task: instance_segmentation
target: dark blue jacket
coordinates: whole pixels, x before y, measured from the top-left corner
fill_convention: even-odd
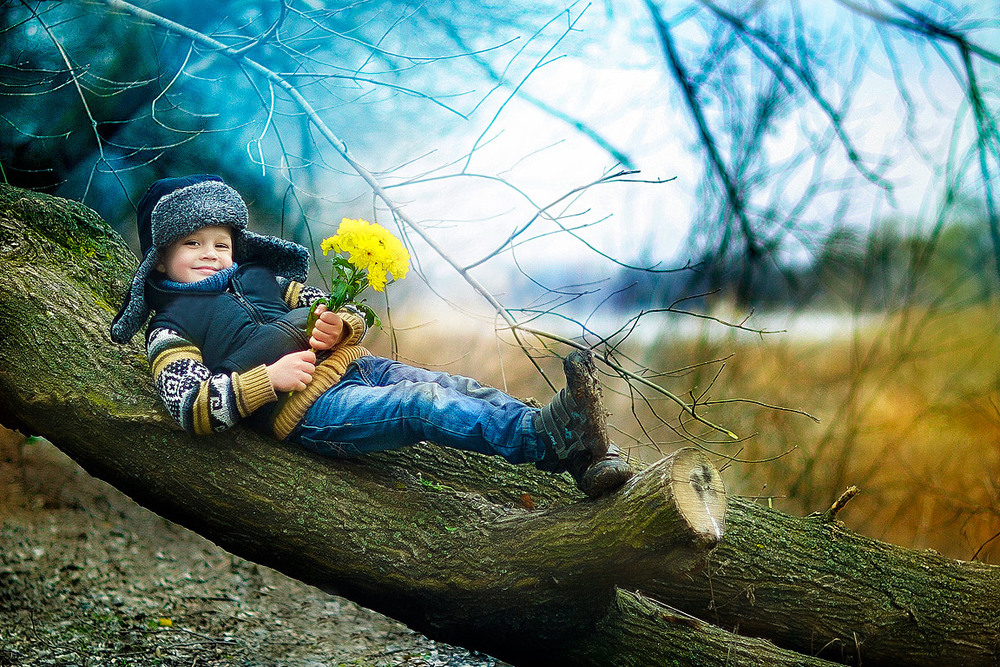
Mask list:
[[[259,265],[241,263],[234,273],[228,291],[203,293],[168,289],[154,281],[147,281],[146,299],[155,313],[148,330],[164,326],[177,331],[199,348],[205,364],[212,373],[245,372],[262,364],[270,364],[288,353],[308,349],[309,345],[305,331],[309,307],[291,309],[284,301],[282,291],[273,272]]]

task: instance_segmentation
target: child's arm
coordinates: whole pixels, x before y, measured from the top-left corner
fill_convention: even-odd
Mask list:
[[[367,332],[367,324],[363,316],[354,308],[345,308],[325,316],[333,330],[328,336],[335,334],[336,322],[330,316],[335,316],[341,320],[343,328],[341,336],[326,347],[313,345],[314,349],[324,350],[339,345],[356,345],[361,343]],[[284,291],[284,301],[292,308],[305,307],[310,306],[319,299],[327,296],[322,290],[280,277],[277,277],[278,282]],[[318,341],[321,345],[328,343],[330,339],[321,337]]]
[[[178,333],[168,328],[157,328],[150,332],[147,343],[147,351],[156,387],[168,411],[185,431],[198,435],[206,435],[228,429],[263,405],[278,400],[267,366],[262,365],[244,373],[212,374],[202,362],[201,354],[197,347]]]

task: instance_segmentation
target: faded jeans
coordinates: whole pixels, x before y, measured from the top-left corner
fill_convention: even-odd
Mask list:
[[[341,380],[317,399],[287,439],[319,454],[340,457],[394,449],[424,441],[465,450],[500,456],[514,464],[541,461],[545,446],[533,427],[534,409],[496,389],[484,387],[474,380],[460,376],[425,370],[380,357],[366,356],[350,364]]]

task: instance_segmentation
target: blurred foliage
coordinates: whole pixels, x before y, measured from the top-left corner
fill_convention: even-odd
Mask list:
[[[481,181],[503,182],[509,188],[467,223],[513,232],[490,260],[500,259],[512,308],[541,301],[556,309],[599,291],[602,305],[656,307],[708,293],[752,307],[796,304],[877,308],[901,297],[934,298],[934,289],[954,287],[962,272],[1000,270],[1000,228],[993,177],[998,172],[996,114],[1000,56],[990,49],[998,19],[975,2],[876,2],[864,7],[847,0],[806,7],[798,3],[608,1],[599,7],[554,0],[530,3],[458,0],[418,5],[396,0],[331,3],[320,0],[233,0],[211,3],[163,0],[142,7],[221,43],[224,51],[109,6],[107,0],[0,3],[0,164],[6,182],[82,200],[131,237],[132,203],[155,178],[193,172],[217,172],[248,196],[259,227],[312,245],[310,221],[339,206],[333,218],[370,213],[373,190],[322,139],[299,105],[240,59],[252,58],[297,87],[380,182],[396,189],[464,175],[463,195],[475,199]],[[505,132],[497,121],[514,96],[564,123],[566,133],[587,136],[605,160],[684,174],[690,211],[644,209],[625,225],[649,228],[687,218],[689,230],[677,258],[666,258],[653,242],[608,252],[587,238],[587,228],[616,225],[585,200],[558,213],[510,172],[476,175],[448,142],[457,128],[479,136],[466,158]],[[594,267],[627,265],[605,286],[589,275],[564,289],[566,277],[538,281],[546,263],[515,260],[513,250],[573,234]],[[933,172],[925,215],[948,222],[907,231],[884,222],[899,214],[879,210],[917,163]],[[601,89],[587,71],[646,70],[656,85],[628,96]],[[576,77],[561,87],[532,87],[539,70],[574,57]],[[987,293],[995,279],[966,277],[961,292]],[[682,129],[680,155],[669,133],[645,134],[663,123]],[[634,114],[634,137],[626,139],[615,123],[623,113]],[[870,126],[893,108],[899,127]],[[421,198],[421,191],[408,187],[400,199]],[[441,152],[440,162],[423,166],[426,155]],[[493,210],[517,199],[528,207]],[[663,272],[670,261],[691,271]],[[956,207],[973,201],[974,217]],[[579,106],[607,109],[602,117]],[[566,192],[586,186],[563,181]]]
[[[671,308],[703,311],[720,305],[741,303],[743,307],[763,310],[814,309],[838,312],[886,312],[901,305],[970,304],[985,301],[997,294],[998,278],[991,269],[994,251],[985,223],[980,220],[955,221],[934,235],[910,229],[898,220],[888,219],[877,224],[871,232],[844,227],[834,229],[820,243],[815,257],[807,262],[771,263],[750,267],[752,288],[738,299],[735,286],[746,276],[747,265],[737,261],[709,260],[687,272],[659,275],[623,270],[617,281],[618,289],[613,304],[628,313],[643,308]]]

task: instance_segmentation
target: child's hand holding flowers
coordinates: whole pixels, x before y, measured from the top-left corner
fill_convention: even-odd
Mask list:
[[[374,311],[362,301],[357,300],[358,295],[369,285],[376,291],[384,291],[388,283],[387,274],[392,273],[393,281],[405,278],[409,267],[409,254],[401,241],[380,225],[363,220],[344,218],[334,236],[324,239],[321,246],[325,257],[332,250],[335,254],[332,258],[332,280],[330,296],[315,303],[309,319],[307,330],[322,346],[329,340],[325,331],[327,325],[336,329],[337,323],[330,316],[350,302],[362,311],[369,326],[380,323]],[[322,304],[330,313],[326,314],[318,307]],[[315,337],[314,324],[321,335]],[[315,349],[330,349],[314,345]]]
[[[320,303],[313,312],[315,319],[309,338],[309,347],[315,350],[328,350],[338,343],[344,336],[344,320],[340,319],[340,315],[327,308],[326,304]]]
[[[338,314],[329,310],[325,304],[319,303],[313,312],[314,320],[309,342],[312,349],[317,350],[327,350],[332,348],[343,339],[344,329],[344,322]]]

